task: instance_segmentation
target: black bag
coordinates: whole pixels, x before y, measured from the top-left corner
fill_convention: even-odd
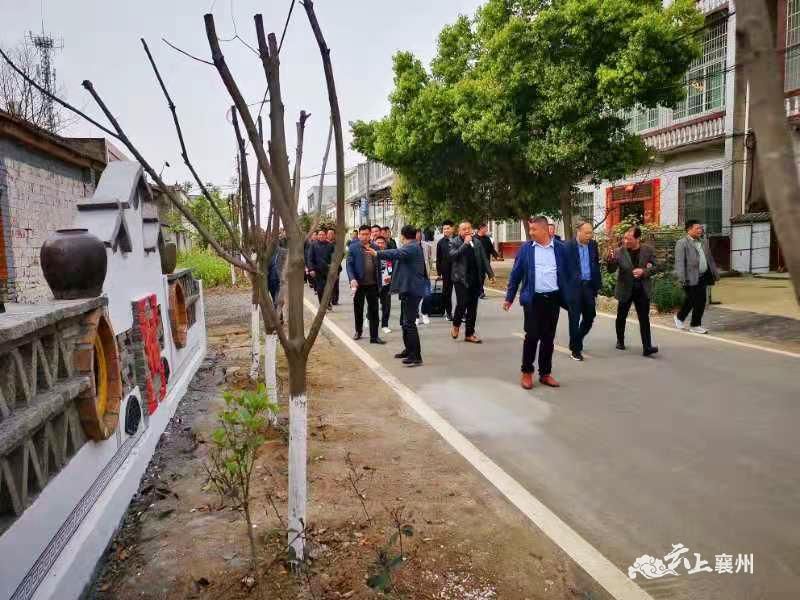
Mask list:
[[[430,294],[423,300],[421,312],[426,315],[436,317],[443,317],[445,314],[445,307],[443,291],[443,283],[441,278],[437,278],[434,283]]]

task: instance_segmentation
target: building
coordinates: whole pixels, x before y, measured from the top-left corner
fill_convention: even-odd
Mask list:
[[[345,219],[347,230],[355,229],[364,224],[377,224],[383,226],[389,226],[396,235],[404,222],[401,214],[395,210],[395,205],[392,199],[392,187],[395,181],[395,175],[389,167],[374,161],[359,164],[345,173]]]
[[[335,220],[337,193],[337,189],[335,185],[322,186],[322,197],[321,214],[323,220]],[[318,184],[309,189],[307,196],[306,212],[309,214],[315,214],[319,205],[320,189]]]
[[[70,227],[77,202],[92,196],[101,174],[109,162],[122,159],[124,155],[105,139],[78,138],[72,139],[54,135],[0,110],[0,283],[0,299],[29,303],[45,298],[49,292],[39,266],[39,253],[42,244],[54,230]]]

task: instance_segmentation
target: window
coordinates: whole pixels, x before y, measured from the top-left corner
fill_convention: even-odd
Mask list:
[[[594,212],[594,192],[577,192],[574,197],[574,204],[573,219],[576,223],[582,221],[593,222]]]
[[[505,242],[511,242],[522,241],[522,235],[520,222],[516,220],[512,220],[505,223]]]
[[[679,215],[682,223],[692,219],[697,220],[704,225],[708,234],[722,234],[722,171],[714,171],[680,178],[679,183]]]
[[[679,119],[696,115],[706,112],[723,108],[725,103],[726,59],[727,55],[728,15],[724,14],[712,16],[713,21],[707,25],[702,34],[702,56],[691,65],[686,77],[686,99],[680,102],[674,112],[674,117]]]
[[[785,91],[792,91],[800,88],[800,0],[786,0],[786,33],[785,44],[786,48],[785,59]]]

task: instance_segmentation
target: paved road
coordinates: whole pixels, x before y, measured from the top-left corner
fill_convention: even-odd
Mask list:
[[[654,340],[662,349],[657,359],[642,358],[637,325],[628,323],[629,351],[616,351],[612,320],[599,317],[586,343],[587,360],[581,364],[556,351],[554,373],[564,386],[556,391],[538,386],[529,393],[518,386],[522,317],[518,304],[508,315],[502,311],[498,294],[480,304],[478,329],[485,342],[479,346],[451,340],[447,321],[436,319],[422,330],[424,368],[407,369],[391,357],[401,346],[397,306],[393,307],[392,333],[385,336],[389,344],[381,347],[362,341],[365,349],[418,394],[472,442],[623,571],[644,553],[661,558],[679,543],[689,548],[693,567],[695,551],[714,568],[717,554],[754,554],[754,574],[682,573],[640,584],[655,598],[719,600],[789,599],[800,596],[800,359],[726,344],[684,332],[654,330]],[[353,331],[350,293],[342,287],[342,304],[329,316],[346,331]],[[562,312],[556,344],[567,345],[566,314]]]

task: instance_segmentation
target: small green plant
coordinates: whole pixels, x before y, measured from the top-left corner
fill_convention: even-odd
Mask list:
[[[684,299],[684,291],[671,274],[663,273],[655,277],[653,285],[652,302],[659,312],[669,312],[683,303]]]
[[[600,295],[608,297],[613,297],[615,293],[615,289],[617,278],[617,273],[609,273],[604,262],[601,262],[601,284]]]
[[[257,555],[251,513],[250,487],[252,474],[259,449],[265,440],[264,432],[267,425],[269,412],[277,410],[277,406],[269,401],[264,384],[260,384],[256,391],[224,392],[225,408],[219,413],[219,427],[214,430],[211,436],[211,448],[209,452],[209,461],[206,467],[209,481],[223,500],[227,497],[233,501],[235,508],[243,512],[246,522],[251,554],[251,568],[256,569]]]
[[[203,280],[203,284],[205,288],[231,285],[230,265],[223,259],[209,251],[198,248],[194,248],[186,252],[180,253],[178,260],[178,267],[183,269],[187,268],[192,270],[194,276],[199,279]]]
[[[390,537],[386,545],[377,549],[376,558],[371,568],[371,574],[367,580],[367,585],[374,590],[384,593],[392,592],[393,584],[392,574],[401,567],[405,559],[403,544],[403,537],[412,537],[414,533],[413,526],[407,522],[404,507],[400,506],[392,510],[387,509],[395,530]],[[399,553],[395,553],[399,547]]]

